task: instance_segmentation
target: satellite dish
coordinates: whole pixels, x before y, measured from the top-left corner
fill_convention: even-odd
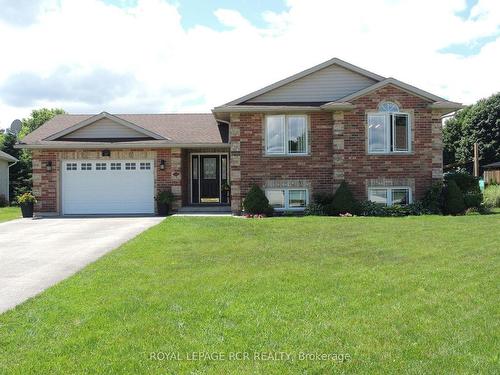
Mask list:
[[[10,127],[9,132],[15,135],[18,135],[21,130],[22,126],[22,122],[18,119],[17,119],[12,122]]]

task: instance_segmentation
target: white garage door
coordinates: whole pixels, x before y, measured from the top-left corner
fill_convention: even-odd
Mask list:
[[[61,186],[62,194],[62,214],[154,214],[154,162],[150,160],[115,160],[111,161],[95,160],[68,160],[62,162]]]

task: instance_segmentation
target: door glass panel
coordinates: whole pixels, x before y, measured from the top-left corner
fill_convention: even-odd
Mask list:
[[[203,178],[206,179],[216,179],[217,177],[217,158],[206,158],[201,160],[203,160]]]
[[[222,180],[226,180],[227,178],[227,159],[224,155],[221,159],[221,178]]]
[[[192,178],[194,179],[198,179],[198,159],[197,157],[193,157],[192,162]]]

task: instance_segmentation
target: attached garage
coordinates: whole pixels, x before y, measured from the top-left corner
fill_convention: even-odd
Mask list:
[[[61,197],[62,211],[63,215],[94,214],[154,214],[154,160],[63,160],[61,167]]]

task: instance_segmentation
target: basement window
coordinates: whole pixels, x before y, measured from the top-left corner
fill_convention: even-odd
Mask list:
[[[265,193],[270,205],[276,210],[304,210],[308,203],[308,189],[266,189]]]
[[[411,189],[408,187],[375,187],[368,189],[368,200],[376,203],[388,206],[397,205],[405,205],[410,204],[412,200],[411,193]]]

